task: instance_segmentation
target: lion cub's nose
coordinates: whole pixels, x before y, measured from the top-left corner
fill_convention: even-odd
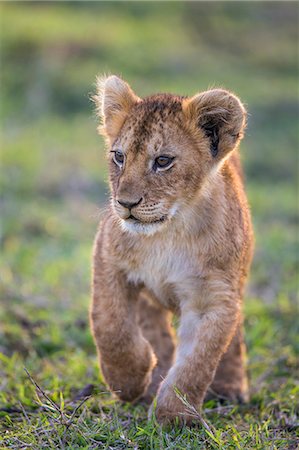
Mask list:
[[[125,201],[121,199],[117,199],[117,201],[120,205],[124,207],[124,208],[131,209],[136,206],[140,204],[142,200],[142,198],[141,197],[138,201],[132,202]]]

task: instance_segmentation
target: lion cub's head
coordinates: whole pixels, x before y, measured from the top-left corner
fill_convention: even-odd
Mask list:
[[[211,173],[216,173],[222,162],[236,146],[241,138],[245,123],[245,110],[238,98],[226,90],[216,89],[197,94],[191,98],[165,94],[160,94],[141,99],[135,94],[127,83],[114,75],[104,79],[98,79],[98,94],[94,97],[99,114],[102,118],[102,124],[98,130],[107,137],[109,154],[110,178],[113,206],[122,223],[124,229],[135,232],[152,233],[167,225],[182,209],[196,201],[205,182]]]

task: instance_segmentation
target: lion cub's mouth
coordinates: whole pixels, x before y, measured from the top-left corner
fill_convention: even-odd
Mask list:
[[[155,224],[162,223],[166,221],[167,217],[166,215],[162,216],[161,218],[150,221],[146,221],[146,222],[139,219],[134,216],[135,215],[130,214],[130,216],[126,219],[124,220],[128,221],[143,224],[145,225],[150,224]]]

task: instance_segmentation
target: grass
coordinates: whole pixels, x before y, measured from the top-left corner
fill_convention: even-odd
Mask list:
[[[2,91],[1,218],[0,393],[0,448],[199,449],[295,449],[298,445],[299,354],[298,298],[297,121],[297,5],[291,2],[261,3],[214,3],[208,5],[198,2],[150,3],[2,3],[1,26]],[[89,330],[88,315],[91,249],[102,208],[108,196],[103,144],[96,134],[96,123],[89,98],[96,74],[104,71],[122,73],[141,95],[164,90],[190,94],[214,84],[225,86],[237,92],[246,103],[250,113],[247,135],[241,148],[247,180],[247,188],[256,230],[256,251],[245,303],[245,325],[248,350],[248,369],[251,381],[251,401],[246,405],[219,405],[216,401],[204,404],[203,417],[209,428],[199,423],[193,428],[162,430],[153,420],[148,421],[146,407],[117,403],[109,394],[99,373],[95,349]]]

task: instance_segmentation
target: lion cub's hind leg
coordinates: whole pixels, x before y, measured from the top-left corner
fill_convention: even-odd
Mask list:
[[[172,316],[171,312],[160,306],[157,301],[153,301],[147,293],[142,293],[138,302],[138,321],[144,337],[150,343],[158,361],[152,375],[152,381],[142,399],[146,403],[151,403],[151,402],[156,394],[160,384],[166,376],[174,360],[175,348],[175,333],[171,325],[171,320]]]
[[[229,400],[235,402],[244,402],[248,401],[248,384],[245,366],[246,351],[243,334],[241,326],[239,326],[236,333],[231,342],[227,350],[222,357],[218,367],[213,381],[209,388],[206,396],[206,400],[212,399],[216,398],[220,400]]]

